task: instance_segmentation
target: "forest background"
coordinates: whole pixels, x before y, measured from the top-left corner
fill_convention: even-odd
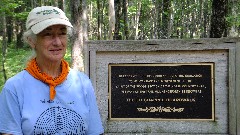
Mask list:
[[[23,42],[22,37],[25,30],[25,24],[28,13],[35,7],[45,5],[50,5],[59,7],[65,12],[70,19],[74,27],[73,32],[70,34],[69,47],[67,54],[65,58],[70,62],[72,68],[77,68],[80,70],[84,70],[84,58],[82,54],[84,50],[84,41],[89,40],[140,40],[163,39],[184,39],[211,38],[234,37],[239,37],[240,31],[240,0],[1,0],[0,9],[0,40],[1,46],[0,65],[0,92],[6,80],[18,72],[24,69],[26,61],[31,52],[29,46]]]

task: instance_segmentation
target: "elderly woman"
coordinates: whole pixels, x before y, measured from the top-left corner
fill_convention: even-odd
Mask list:
[[[7,81],[0,95],[0,133],[4,134],[23,135],[55,134],[68,135],[72,134],[79,135],[96,135],[104,133],[93,89],[91,82],[87,76],[81,72],[70,69],[68,63],[63,58],[66,52],[67,44],[67,32],[72,26],[64,12],[58,8],[50,6],[36,7],[30,12],[26,24],[27,30],[24,35],[27,41],[36,54],[28,63],[26,69],[15,75]]]

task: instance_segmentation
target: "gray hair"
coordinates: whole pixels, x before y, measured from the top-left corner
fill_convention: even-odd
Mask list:
[[[30,45],[29,40],[30,37],[32,40],[36,40],[37,36],[38,35],[34,34],[32,30],[30,29],[26,31],[25,31],[23,35],[23,38],[24,42],[25,42]],[[36,54],[35,49],[32,49],[32,52],[30,56],[26,58],[26,65],[28,61],[36,57]]]
[[[28,38],[30,38],[34,40],[36,40],[36,36],[37,38],[36,33],[35,35],[31,29],[30,29],[26,31],[26,33],[25,31],[23,35],[23,39],[26,43],[30,43],[29,42]]]

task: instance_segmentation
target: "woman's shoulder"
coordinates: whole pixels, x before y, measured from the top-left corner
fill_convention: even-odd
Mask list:
[[[73,76],[84,79],[89,79],[89,76],[83,72],[76,69],[70,69],[70,72],[69,72],[71,76]]]
[[[92,87],[92,82],[89,77],[88,75],[83,72],[79,71],[75,69],[71,69],[69,73],[69,81],[74,82],[78,82],[77,84],[82,86],[80,87],[85,87],[89,88],[87,87]]]
[[[26,82],[30,76],[29,75],[27,71],[25,70],[24,70],[20,72],[11,77],[6,81],[5,85],[17,84],[21,84],[21,82]]]
[[[2,90],[4,90],[4,89],[10,92],[10,91],[14,93],[17,93],[17,88],[18,90],[21,89],[25,85],[29,84],[29,75],[27,71],[24,70],[20,72],[9,78],[5,83]]]
[[[24,79],[29,76],[27,75],[28,73],[26,70],[22,70],[22,71],[16,74],[8,79],[7,82],[18,81],[24,80]]]

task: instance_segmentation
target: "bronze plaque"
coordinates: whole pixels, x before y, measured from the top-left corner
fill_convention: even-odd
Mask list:
[[[140,64],[136,63],[132,64],[127,64],[109,64],[109,116],[110,120],[205,120],[214,121],[214,114],[214,63],[192,63],[172,64]]]

